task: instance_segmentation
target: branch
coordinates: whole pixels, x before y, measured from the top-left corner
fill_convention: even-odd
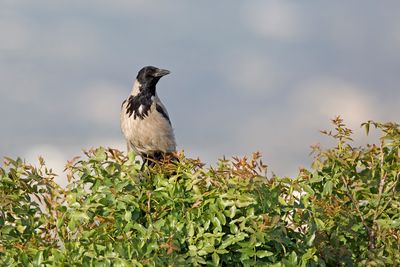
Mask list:
[[[365,219],[364,218],[363,214],[360,210],[359,208],[359,204],[356,200],[351,193],[351,190],[344,176],[341,176],[342,182],[345,184],[347,191],[346,193],[352,202],[354,207],[355,207],[356,211],[360,218],[363,225],[367,231],[368,235],[368,249],[371,250],[375,249],[375,233],[368,225]]]
[[[394,197],[396,191],[396,187],[400,180],[400,171],[396,176],[396,180],[393,185],[389,188],[388,192],[392,191],[392,198],[391,198],[387,201],[382,209],[378,212],[376,212],[376,217],[375,215],[374,220],[378,218],[386,209],[392,201]]]

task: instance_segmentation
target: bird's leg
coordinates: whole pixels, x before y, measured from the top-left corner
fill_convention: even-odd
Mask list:
[[[164,154],[162,152],[158,151],[157,151],[153,154],[153,158],[154,160],[159,162],[164,159]]]
[[[146,159],[144,158],[143,157],[143,162],[140,169],[141,173],[144,169],[144,167],[146,163]]]
[[[140,170],[142,171],[144,170],[144,166],[147,165],[149,167],[154,167],[156,163],[155,162],[156,158],[153,156],[149,156],[151,155],[147,154],[143,156],[142,155],[143,162]]]
[[[156,164],[156,158],[152,156],[149,156],[147,159],[147,163],[148,167],[154,167]]]
[[[142,156],[143,162],[140,170],[143,171],[145,165],[147,165],[149,167],[154,167],[158,161],[160,163],[173,162],[179,162],[179,159],[173,154],[172,153],[166,154],[160,151],[157,151],[152,154],[147,154]]]
[[[150,166],[150,164],[149,155],[145,154],[147,155],[143,155],[142,158],[143,162],[141,166],[141,169],[139,170],[143,171],[145,166],[145,165]]]

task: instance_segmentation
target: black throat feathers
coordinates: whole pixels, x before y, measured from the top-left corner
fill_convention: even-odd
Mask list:
[[[153,103],[156,99],[155,94],[155,86],[149,86],[153,88],[141,88],[140,92],[136,96],[131,95],[127,100],[126,111],[126,115],[127,113],[130,118],[133,114],[134,119],[140,119],[142,120],[149,115],[150,110]],[[170,120],[167,113],[162,106],[158,103],[156,103],[156,110],[153,112],[159,112],[170,124]]]

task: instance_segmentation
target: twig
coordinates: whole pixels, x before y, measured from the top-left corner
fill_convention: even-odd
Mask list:
[[[346,187],[347,191],[346,193],[351,200],[356,210],[356,211],[360,218],[363,225],[367,231],[368,235],[368,249],[371,250],[375,249],[375,232],[370,228],[365,220],[363,215],[359,208],[359,204],[355,199],[351,193],[351,191],[347,182],[344,177],[343,175],[341,178]]]
[[[400,171],[396,176],[396,180],[392,186],[390,187],[388,191],[390,192],[391,190],[392,194],[392,198],[391,198],[386,202],[384,206],[380,211],[376,213],[376,218],[375,216],[374,220],[378,218],[386,209],[392,201],[394,197],[396,191],[396,187],[400,180]]]

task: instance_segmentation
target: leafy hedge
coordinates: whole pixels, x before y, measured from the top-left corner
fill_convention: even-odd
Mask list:
[[[254,153],[251,158],[235,158],[231,161],[220,160],[214,168],[206,168],[197,160],[188,159],[181,155],[179,163],[164,163],[140,172],[140,164],[131,153],[127,157],[118,150],[101,148],[86,152],[84,159],[76,158],[67,163],[66,172],[70,182],[67,189],[62,189],[53,182],[54,175],[40,158],[40,166],[36,168],[22,161],[6,158],[0,173],[0,264],[4,266],[244,266],[400,266],[400,128],[398,124],[368,122],[363,125],[367,130],[374,126],[382,132],[379,144],[362,147],[351,147],[351,130],[344,126],[341,119],[337,117],[334,121],[335,131],[323,133],[336,139],[338,145],[329,149],[314,147],[315,159],[311,170],[302,169],[296,178],[266,177],[266,166],[261,162],[259,154]]]

